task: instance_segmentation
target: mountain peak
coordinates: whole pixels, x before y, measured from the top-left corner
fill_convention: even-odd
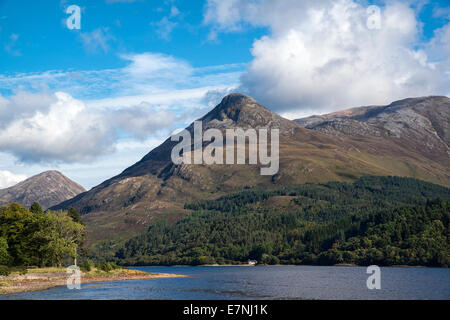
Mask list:
[[[213,120],[224,121],[230,120],[234,122],[239,122],[241,114],[246,112],[250,114],[257,109],[261,110],[262,109],[270,113],[270,111],[260,105],[252,98],[244,94],[238,93],[231,93],[223,98],[221,102],[212,110],[200,119],[204,122],[209,122]],[[255,110],[247,110],[250,108]]]
[[[56,170],[47,170],[49,171],[45,171],[34,176],[34,177],[38,177],[40,176],[44,177],[59,176],[65,176],[62,173]]]
[[[229,94],[224,97],[219,105],[222,106],[241,106],[246,104],[247,103],[252,102],[256,102],[253,98],[247,95],[240,93],[232,93],[230,94]]]
[[[429,136],[434,132],[416,131],[420,136],[414,135],[414,123],[420,124],[427,120],[445,136],[448,122],[446,114],[450,108],[445,104],[424,105],[420,110],[427,118],[420,118],[419,114],[400,112],[392,118],[381,113],[377,117],[370,106],[357,113],[368,121],[338,118],[335,122],[335,127],[325,128],[327,121],[322,115],[316,119],[323,126],[311,128],[318,131],[309,130],[268,110],[251,97],[237,93],[225,96],[217,106],[201,119],[203,130],[214,128],[221,130],[240,128],[246,129],[279,128],[279,172],[273,176],[261,176],[259,165],[217,165],[174,164],[171,159],[172,148],[179,142],[168,139],[150,152],[138,162],[126,169],[120,174],[107,180],[90,190],[56,206],[52,209],[65,209],[73,207],[83,214],[87,214],[85,221],[90,224],[89,241],[101,240],[106,233],[112,238],[124,238],[144,231],[157,220],[164,219],[172,222],[191,212],[184,208],[185,203],[205,199],[211,199],[243,189],[270,189],[276,185],[296,185],[308,182],[351,181],[363,175],[392,175],[412,177],[450,186],[448,156],[440,152],[427,152],[427,143],[434,143]],[[401,133],[402,138],[387,134],[380,135],[388,130]],[[186,129],[192,134],[194,123]]]
[[[223,98],[221,102],[212,110],[199,120],[201,120],[205,128],[210,128],[212,127],[222,129],[226,128],[239,127],[260,128],[265,127],[278,128],[282,131],[286,131],[290,130],[294,127],[298,127],[296,124],[274,113],[257,102],[256,100],[249,96],[241,93],[231,93]]]
[[[202,127],[203,131],[212,128],[222,130],[237,128],[250,129],[248,128],[259,129],[264,128],[279,129],[280,134],[291,136],[297,131],[305,131],[302,127],[296,123],[280,116],[261,105],[254,99],[247,95],[240,93],[231,93],[224,97],[220,103],[204,116],[198,120],[202,122]],[[165,142],[151,151],[138,162],[132,166],[127,168],[120,174],[102,183],[102,187],[107,186],[122,178],[139,176],[151,173],[156,174],[165,167],[169,168],[171,163],[171,150],[177,143],[168,138]],[[194,122],[186,128],[192,135],[194,128]],[[77,201],[76,197],[73,201]]]
[[[81,193],[86,191],[82,186],[63,175],[61,172],[55,170],[51,170],[40,173],[25,180],[11,187],[0,190],[0,204],[4,204],[10,202],[16,202],[21,204],[26,207],[30,207],[32,203],[36,201],[40,203],[44,209],[48,208],[61,202],[69,199]]]

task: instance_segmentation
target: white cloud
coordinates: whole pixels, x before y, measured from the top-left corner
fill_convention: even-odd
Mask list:
[[[55,94],[57,101],[46,110],[36,109],[34,113],[30,115],[25,114],[11,122],[0,132],[0,150],[12,153],[23,162],[55,161],[83,161],[90,160],[95,155],[103,154],[111,151],[112,144],[115,138],[114,133],[104,122],[99,114],[87,112],[84,103],[63,92],[59,92]]]
[[[179,15],[180,13],[179,9],[175,6],[171,6],[170,13],[170,17],[175,17]]]
[[[169,111],[159,110],[146,103],[124,108],[118,108],[114,110],[87,108],[84,102],[76,99],[64,92],[58,92],[54,94],[55,102],[43,108],[39,108],[39,104],[35,104],[36,108],[32,114],[27,108],[19,117],[11,121],[0,130],[0,151],[11,153],[22,162],[78,162],[89,161],[99,156],[113,152],[117,141],[122,137],[130,137],[136,139],[145,139],[151,134],[163,128],[169,130],[176,117]],[[40,99],[40,95],[28,94],[28,104],[32,105],[35,100]],[[11,101],[17,100],[14,96]],[[8,103],[13,107],[13,102]],[[54,98],[50,96],[48,100]]]
[[[0,189],[7,188],[16,184],[26,179],[28,177],[25,175],[20,175],[22,174],[17,175],[12,173],[12,172],[4,170],[0,170]]]
[[[140,139],[144,139],[148,137],[149,133],[151,133],[161,129],[170,128],[175,120],[175,116],[173,112],[166,110],[159,110],[147,102],[142,102],[138,105],[109,112],[108,116],[114,127],[126,132],[133,137]]]
[[[84,32],[80,33],[80,35],[85,51],[91,53],[96,53],[102,51],[105,53],[107,53],[109,49],[109,43],[115,39],[109,32],[109,28],[98,28],[90,32]]]
[[[237,87],[225,87],[227,88],[220,89],[208,90],[205,94],[202,99],[202,102],[210,108],[212,108],[219,104],[223,98],[225,96],[231,93],[236,91]]]
[[[428,46],[421,46],[418,40],[421,30],[414,11],[405,2],[392,1],[381,8],[381,29],[369,29],[366,24],[368,15],[365,7],[353,0],[300,1],[288,0],[284,1],[254,0],[241,1],[233,0],[209,0],[206,8],[205,22],[212,25],[213,30],[235,31],[246,25],[270,27],[270,34],[254,41],[251,52],[254,58],[241,79],[241,88],[271,109],[293,117],[296,113],[304,115],[305,109],[317,113],[355,106],[373,104],[385,104],[397,99],[414,96],[447,93],[450,82],[442,67],[445,61],[430,61]],[[444,46],[435,44],[439,50]]]
[[[233,64],[195,68],[185,61],[171,56],[158,53],[147,52],[136,54],[124,54],[119,57],[128,62],[124,68],[82,71],[66,71],[52,70],[39,73],[24,73],[9,75],[0,75],[0,91],[9,94],[16,93],[19,87],[21,91],[43,92],[50,92],[63,91],[83,100],[97,100],[105,98],[112,99],[131,96],[146,96],[167,94],[166,100],[170,100],[171,91],[195,90],[199,88],[228,86],[237,84],[245,64]]]
[[[151,25],[155,25],[156,27],[156,32],[160,38],[165,40],[168,41],[171,39],[171,34],[173,30],[174,30],[178,23],[170,20],[166,17],[163,17],[161,20],[155,23],[151,23]]]
[[[437,29],[434,33],[434,37],[431,41],[427,49],[429,53],[431,58],[436,61],[450,61],[450,22],[441,28]]]
[[[25,91],[19,91],[13,96],[8,99],[0,96],[0,130],[6,126],[12,121],[24,116],[28,117],[34,114],[38,110],[47,111],[50,105],[56,101],[55,96],[44,93],[33,94]]]
[[[217,85],[215,86],[210,86],[188,89],[158,90],[147,94],[137,95],[122,96],[114,98],[110,98],[90,100],[86,100],[86,104],[95,108],[99,108],[106,106],[113,108],[124,106],[124,107],[136,105],[144,101],[155,105],[164,106],[169,106],[181,110],[189,111],[193,107],[197,107],[201,105],[205,106],[204,101],[204,97],[207,92],[211,90],[224,90],[229,86],[223,86]]]
[[[13,155],[6,160],[11,166],[3,168],[14,171],[21,165],[26,164],[27,169],[20,173],[33,174],[58,166],[60,170],[71,173],[75,177],[81,176],[76,172],[84,172],[80,181],[88,187],[94,185],[88,173],[102,167],[102,163],[108,163],[108,174],[120,171],[150,151],[153,146],[144,147],[149,139],[164,140],[175,126],[184,126],[208,110],[204,96],[209,92],[221,91],[239,85],[239,77],[245,65],[241,64],[224,65],[195,68],[185,61],[167,55],[155,53],[125,54],[121,58],[129,62],[124,68],[87,71],[47,71],[42,73],[5,75],[0,75],[0,92],[7,92],[0,99],[0,154]],[[94,181],[107,177],[106,173]],[[123,148],[124,144],[128,146],[126,153]]]
[[[193,69],[189,63],[171,56],[157,53],[143,53],[141,54],[132,54],[122,55],[122,59],[130,61],[130,64],[124,68],[124,72],[127,73],[135,79],[141,80],[144,79],[159,79],[168,78],[173,79],[177,77],[181,79],[184,79],[193,73]]]
[[[243,9],[248,8],[249,3],[245,3],[241,8],[239,0],[230,0],[226,1],[214,0],[208,0],[206,6],[204,18],[204,22],[207,24],[212,24],[220,29],[237,30],[241,29],[239,24],[242,20],[242,15],[247,14],[240,10]]]
[[[447,19],[450,19],[450,7],[435,7],[433,10],[433,16],[436,17],[440,18],[443,17]]]

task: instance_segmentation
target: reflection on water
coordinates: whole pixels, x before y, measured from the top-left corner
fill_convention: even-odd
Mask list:
[[[152,279],[83,284],[81,290],[70,290],[65,287],[59,287],[43,291],[0,296],[0,299],[450,299],[450,269],[426,268],[381,268],[381,290],[369,290],[366,286],[367,275],[365,267],[339,267],[293,266],[230,267],[205,267],[141,267],[136,269],[151,272],[185,274],[191,276],[186,278]]]

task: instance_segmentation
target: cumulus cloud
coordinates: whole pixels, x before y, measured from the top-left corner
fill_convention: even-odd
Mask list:
[[[57,164],[93,161],[104,155],[115,152],[123,141],[142,143],[152,137],[168,134],[173,128],[174,122],[178,127],[188,124],[192,117],[206,113],[205,99],[213,101],[215,95],[228,92],[229,88],[236,87],[244,65],[238,64],[195,68],[185,61],[168,55],[147,52],[149,53],[125,54],[120,57],[129,62],[124,68],[87,71],[52,71],[30,74],[0,75],[0,87],[12,92],[8,95],[0,96],[0,152],[11,154],[22,163]]]
[[[161,129],[168,128],[175,122],[175,116],[173,112],[165,110],[159,110],[146,102],[142,102],[138,105],[127,108],[123,108],[113,111],[109,115],[110,120],[115,128],[119,128],[132,136],[142,140],[148,137],[149,133],[154,132]]]
[[[236,91],[237,87],[228,87],[226,88],[220,89],[216,89],[207,91],[202,99],[202,103],[210,108],[214,107],[219,104],[224,97],[229,94]]]
[[[173,121],[174,117],[170,112],[156,109],[145,103],[132,107],[117,108],[113,110],[87,108],[85,103],[64,92],[58,92],[45,98],[49,101],[55,101],[48,106],[41,104],[40,100],[42,95],[27,94],[27,105],[35,105],[34,113],[29,110],[32,108],[22,108],[24,111],[6,124],[0,130],[0,151],[12,154],[22,162],[80,162],[92,160],[98,156],[114,152],[117,141],[122,137],[128,137],[138,139],[145,139],[151,134],[166,126],[170,126]],[[9,100],[4,98],[7,107],[13,109],[16,103],[24,98],[13,97]]]
[[[55,93],[56,102],[49,106],[47,110],[36,109],[32,115],[24,115],[11,122],[0,131],[0,150],[12,153],[23,162],[33,162],[62,160],[67,162],[89,160],[95,155],[102,154],[109,152],[114,141],[114,132],[104,123],[99,115],[87,111],[83,103],[62,92]]]
[[[430,60],[429,45],[421,46],[418,40],[421,26],[413,9],[403,2],[391,1],[381,8],[381,29],[368,28],[367,23],[368,16],[367,8],[352,0],[294,1],[246,0],[209,0],[205,11],[205,22],[212,25],[213,30],[236,31],[246,24],[257,26],[269,27],[270,34],[254,41],[251,51],[254,58],[241,78],[241,88],[273,110],[294,116],[296,112],[303,113],[307,109],[315,113],[326,112],[347,107],[372,104],[384,104],[394,100],[418,95],[447,94],[450,82],[442,66],[447,62],[443,60]],[[441,50],[447,42],[446,29],[437,35],[443,40],[435,42],[436,51]],[[440,59],[448,59],[448,55]]]
[[[27,117],[34,115],[37,109],[46,112],[52,103],[56,102],[56,97],[45,93],[37,93],[33,94],[25,91],[20,91],[8,99],[5,98],[0,95],[0,129],[4,128],[12,121],[24,116]]]
[[[17,175],[9,171],[4,170],[0,170],[0,189],[7,188],[16,184],[26,179],[28,177],[25,175]]]

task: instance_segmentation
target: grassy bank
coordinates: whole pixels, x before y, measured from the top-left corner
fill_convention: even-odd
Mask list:
[[[70,275],[66,272],[66,268],[37,268],[35,269],[28,269],[25,271],[16,271],[7,276],[0,276],[0,294],[7,294],[23,292],[44,290],[58,286],[65,286]],[[87,272],[82,272],[81,277],[81,283],[88,283],[112,281],[130,280],[163,278],[184,277],[183,275],[155,273],[149,273],[141,271],[124,268],[115,269],[107,272],[94,268]]]

